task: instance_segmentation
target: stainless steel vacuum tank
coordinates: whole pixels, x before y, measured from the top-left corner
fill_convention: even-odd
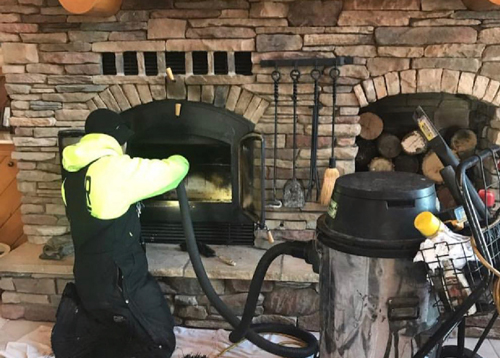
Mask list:
[[[435,320],[435,314],[429,301],[429,288],[427,283],[425,267],[421,264],[413,264],[413,259],[423,239],[413,226],[414,219],[422,211],[436,212],[436,194],[433,182],[420,175],[394,172],[362,172],[341,177],[337,181],[328,212],[319,218],[317,228],[321,259],[320,278],[321,310],[321,340],[320,357],[325,358],[411,358],[418,345],[417,335],[427,329]]]

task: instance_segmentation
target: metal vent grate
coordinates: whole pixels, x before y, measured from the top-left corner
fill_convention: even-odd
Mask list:
[[[201,75],[208,74],[208,53],[205,51],[195,51],[192,53],[193,67],[193,74],[197,75]]]
[[[115,53],[102,53],[102,66],[103,74],[106,75],[115,75],[117,74],[116,61],[116,57]]]
[[[197,241],[203,242],[208,244],[223,245],[253,245],[254,239],[254,229],[253,224],[239,224],[223,223],[201,222],[193,222],[194,231]],[[177,244],[185,241],[185,234],[181,223],[163,222],[144,222],[141,227],[141,235],[145,242],[154,243],[166,243]]]
[[[158,75],[158,66],[157,53],[155,52],[145,52],[144,54],[145,68],[145,74],[148,76],[154,76]]]
[[[228,61],[227,52],[214,52],[214,74],[218,75],[219,74],[221,75],[228,74]]]
[[[251,52],[235,52],[235,70],[236,74],[245,75],[252,75],[252,63]]]
[[[186,72],[185,59],[185,52],[166,52],[166,66],[171,68],[173,74],[185,74]]]
[[[124,52],[123,54],[124,68],[124,74],[127,75],[138,75],[139,73],[137,57],[137,52]]]

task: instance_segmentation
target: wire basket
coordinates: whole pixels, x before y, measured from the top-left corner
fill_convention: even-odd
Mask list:
[[[460,309],[465,300],[475,291],[484,286],[484,282],[489,280],[488,284],[491,285],[491,273],[478,258],[472,249],[474,242],[478,250],[490,265],[496,268],[500,268],[500,225],[499,212],[492,209],[485,209],[485,213],[479,213],[474,205],[471,193],[465,184],[465,178],[466,172],[472,174],[476,187],[496,192],[496,199],[500,198],[500,175],[497,164],[499,147],[495,147],[486,150],[462,162],[457,171],[457,186],[463,200],[463,204],[467,218],[467,227],[460,234],[473,238],[460,243],[437,243],[430,247],[421,249],[419,253],[428,267],[427,277],[435,297],[435,305],[441,315],[445,316]],[[491,288],[486,290],[467,312],[467,316],[485,314],[495,310]]]
[[[470,294],[479,287],[488,274],[487,270],[471,250],[470,242],[447,244],[449,243],[436,244],[432,247],[420,250],[420,253],[423,257],[428,268],[427,277],[434,295],[434,303],[440,314],[445,316],[459,308]],[[490,290],[487,290],[478,302],[468,310],[468,316],[487,313],[493,309],[493,298]],[[500,229],[499,224],[491,228],[496,235],[494,240],[498,246]],[[450,258],[449,252],[452,252],[454,258]]]

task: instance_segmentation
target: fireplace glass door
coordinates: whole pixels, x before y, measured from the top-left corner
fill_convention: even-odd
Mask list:
[[[221,142],[208,138],[195,137],[191,136],[188,138],[178,138],[175,142],[171,140],[167,143],[159,141],[153,141],[144,140],[140,142],[134,142],[128,150],[132,157],[139,157],[155,159],[164,159],[176,154],[184,156],[190,162],[190,168],[189,173],[185,180],[186,188],[189,199],[193,202],[218,203],[228,203],[232,202],[231,148],[229,144]],[[171,191],[153,199],[156,201],[171,202],[173,201],[177,202],[177,196],[175,191]]]

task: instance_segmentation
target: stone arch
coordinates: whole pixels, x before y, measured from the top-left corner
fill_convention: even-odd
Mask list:
[[[118,84],[110,86],[87,101],[87,105],[90,111],[100,108],[108,108],[118,112],[122,112],[136,106],[154,101],[164,100],[168,98],[174,100],[185,100],[213,104],[215,107],[222,108],[242,116],[256,125],[264,114],[270,103],[261,97],[237,85],[186,86],[181,81],[179,84],[173,83],[168,86],[177,86],[175,94],[167,94],[167,89],[165,85],[151,84],[146,83],[138,84]]]
[[[419,69],[417,70],[409,70],[394,72],[368,79],[359,84],[354,87],[354,92],[358,100],[360,107],[365,107],[372,103],[389,96],[393,96],[401,94],[424,93],[439,93],[460,94],[469,96],[479,101],[496,106],[500,106],[500,82],[481,75],[471,72],[442,69]]]

